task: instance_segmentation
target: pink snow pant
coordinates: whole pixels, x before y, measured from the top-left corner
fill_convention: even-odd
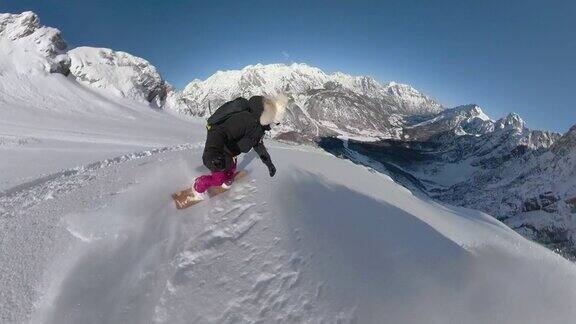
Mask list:
[[[217,171],[213,172],[209,175],[203,175],[195,179],[194,185],[194,189],[199,193],[203,193],[208,189],[213,186],[220,186],[225,183],[230,184],[234,180],[234,176],[236,172],[236,159],[234,158],[230,169],[223,171]]]

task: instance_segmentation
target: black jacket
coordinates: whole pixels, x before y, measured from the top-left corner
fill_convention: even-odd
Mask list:
[[[225,162],[224,169],[228,169],[232,162],[232,158],[242,153],[247,153],[253,148],[261,159],[269,168],[272,163],[269,155],[263,143],[263,138],[266,130],[270,130],[269,126],[262,126],[259,120],[262,110],[262,97],[252,97],[249,102],[250,104],[250,109],[240,112],[235,113],[218,125],[211,126],[208,132],[203,157],[203,164],[212,171],[218,171],[219,168],[214,166],[213,161],[219,157],[223,157]]]

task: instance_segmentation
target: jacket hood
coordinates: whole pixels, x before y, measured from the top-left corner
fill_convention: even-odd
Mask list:
[[[252,96],[248,101],[249,110],[252,115],[258,120],[262,114],[264,109],[264,97],[262,96]]]

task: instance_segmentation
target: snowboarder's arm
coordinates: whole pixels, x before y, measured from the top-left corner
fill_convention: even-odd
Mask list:
[[[221,131],[216,129],[208,131],[208,132],[204,150],[202,158],[205,166],[212,171],[218,171],[225,166],[224,145],[224,136]]]
[[[260,142],[264,134],[264,130],[258,123],[253,121],[254,120],[247,119],[252,117],[246,117],[245,119],[246,121],[243,126],[244,126],[243,135],[242,139],[239,140],[237,144],[241,152],[246,153],[250,151],[255,145],[254,144]]]
[[[263,163],[268,167],[271,178],[272,177],[276,174],[276,169],[266,148],[264,145],[262,139],[257,145],[253,147],[255,151],[259,156]]]
[[[225,144],[225,135],[221,129],[217,128],[210,130],[207,132],[207,136],[205,144],[205,148],[223,149],[223,148]]]

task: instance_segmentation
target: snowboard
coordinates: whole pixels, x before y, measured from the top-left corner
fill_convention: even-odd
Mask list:
[[[194,195],[193,187],[191,187],[173,194],[172,193],[172,198],[174,201],[177,209],[184,209],[199,203],[204,200]],[[211,198],[227,191],[232,187],[224,188],[220,186],[212,187],[207,190],[208,196]],[[235,173],[233,183],[243,178],[247,175],[247,171],[242,170]]]

